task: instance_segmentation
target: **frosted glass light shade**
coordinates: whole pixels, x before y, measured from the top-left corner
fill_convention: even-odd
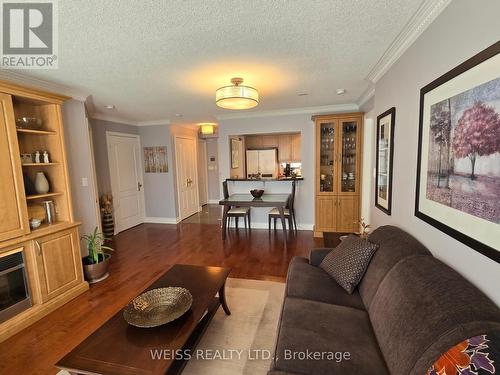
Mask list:
[[[251,87],[241,85],[239,84],[244,80],[232,78],[234,85],[222,87],[216,90],[216,104],[220,107],[227,109],[233,109],[233,110],[253,108],[259,104],[259,95],[257,90]]]
[[[201,133],[204,135],[210,135],[214,134],[214,125],[216,124],[208,123],[203,123],[199,124],[201,129]]]

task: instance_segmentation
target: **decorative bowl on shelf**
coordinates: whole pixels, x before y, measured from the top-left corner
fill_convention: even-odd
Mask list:
[[[16,127],[22,129],[38,130],[41,128],[42,124],[42,120],[37,118],[31,117],[23,117],[16,119]]]
[[[37,218],[32,218],[29,222],[31,229],[35,229],[39,227],[40,227],[42,220]]]
[[[184,315],[191,307],[193,300],[191,293],[187,289],[180,287],[167,287],[149,290],[140,295],[130,302],[125,308],[123,312],[124,319],[132,326],[143,328],[150,328],[162,325],[172,321]]]
[[[250,191],[251,195],[255,198],[261,198],[264,193],[264,190],[260,189],[254,189]]]

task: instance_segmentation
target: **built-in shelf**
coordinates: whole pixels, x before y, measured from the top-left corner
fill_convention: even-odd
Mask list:
[[[61,192],[54,192],[52,193],[40,194],[34,195],[30,195],[26,196],[27,201],[28,200],[32,200],[44,198],[54,196],[58,196],[64,194]]]
[[[17,131],[19,133],[29,134],[40,135],[55,135],[58,134],[54,131],[42,130],[26,129],[18,128]]]
[[[59,165],[59,163],[51,162],[49,163],[25,163],[21,165],[24,167],[33,167],[50,166],[54,166]]]
[[[63,221],[59,221],[51,224],[43,223],[37,228],[31,228],[31,233],[43,234],[41,233],[43,232],[52,232],[52,231],[67,227],[71,223]]]

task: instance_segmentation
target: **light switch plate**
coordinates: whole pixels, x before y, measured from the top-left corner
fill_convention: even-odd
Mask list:
[[[88,178],[86,177],[82,177],[81,182],[83,187],[88,187]]]

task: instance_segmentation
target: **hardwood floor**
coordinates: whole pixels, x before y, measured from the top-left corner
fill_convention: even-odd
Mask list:
[[[230,277],[284,281],[290,259],[295,255],[306,256],[311,248],[324,246],[322,239],[313,239],[311,231],[299,231],[297,235],[290,237],[288,252],[284,250],[282,232],[268,234],[268,230],[252,230],[251,235],[241,229],[237,231],[233,229],[229,231],[226,241],[222,241],[219,225],[182,223],[178,225],[144,224],[117,235],[110,245],[115,249],[110,266],[110,277],[99,283],[91,286],[90,290],[55,311],[21,332],[0,344],[0,374],[56,374],[54,364],[123,307],[142,290],[176,263],[202,265],[224,266],[232,269]],[[112,348],[102,348],[102,350],[112,350]]]

